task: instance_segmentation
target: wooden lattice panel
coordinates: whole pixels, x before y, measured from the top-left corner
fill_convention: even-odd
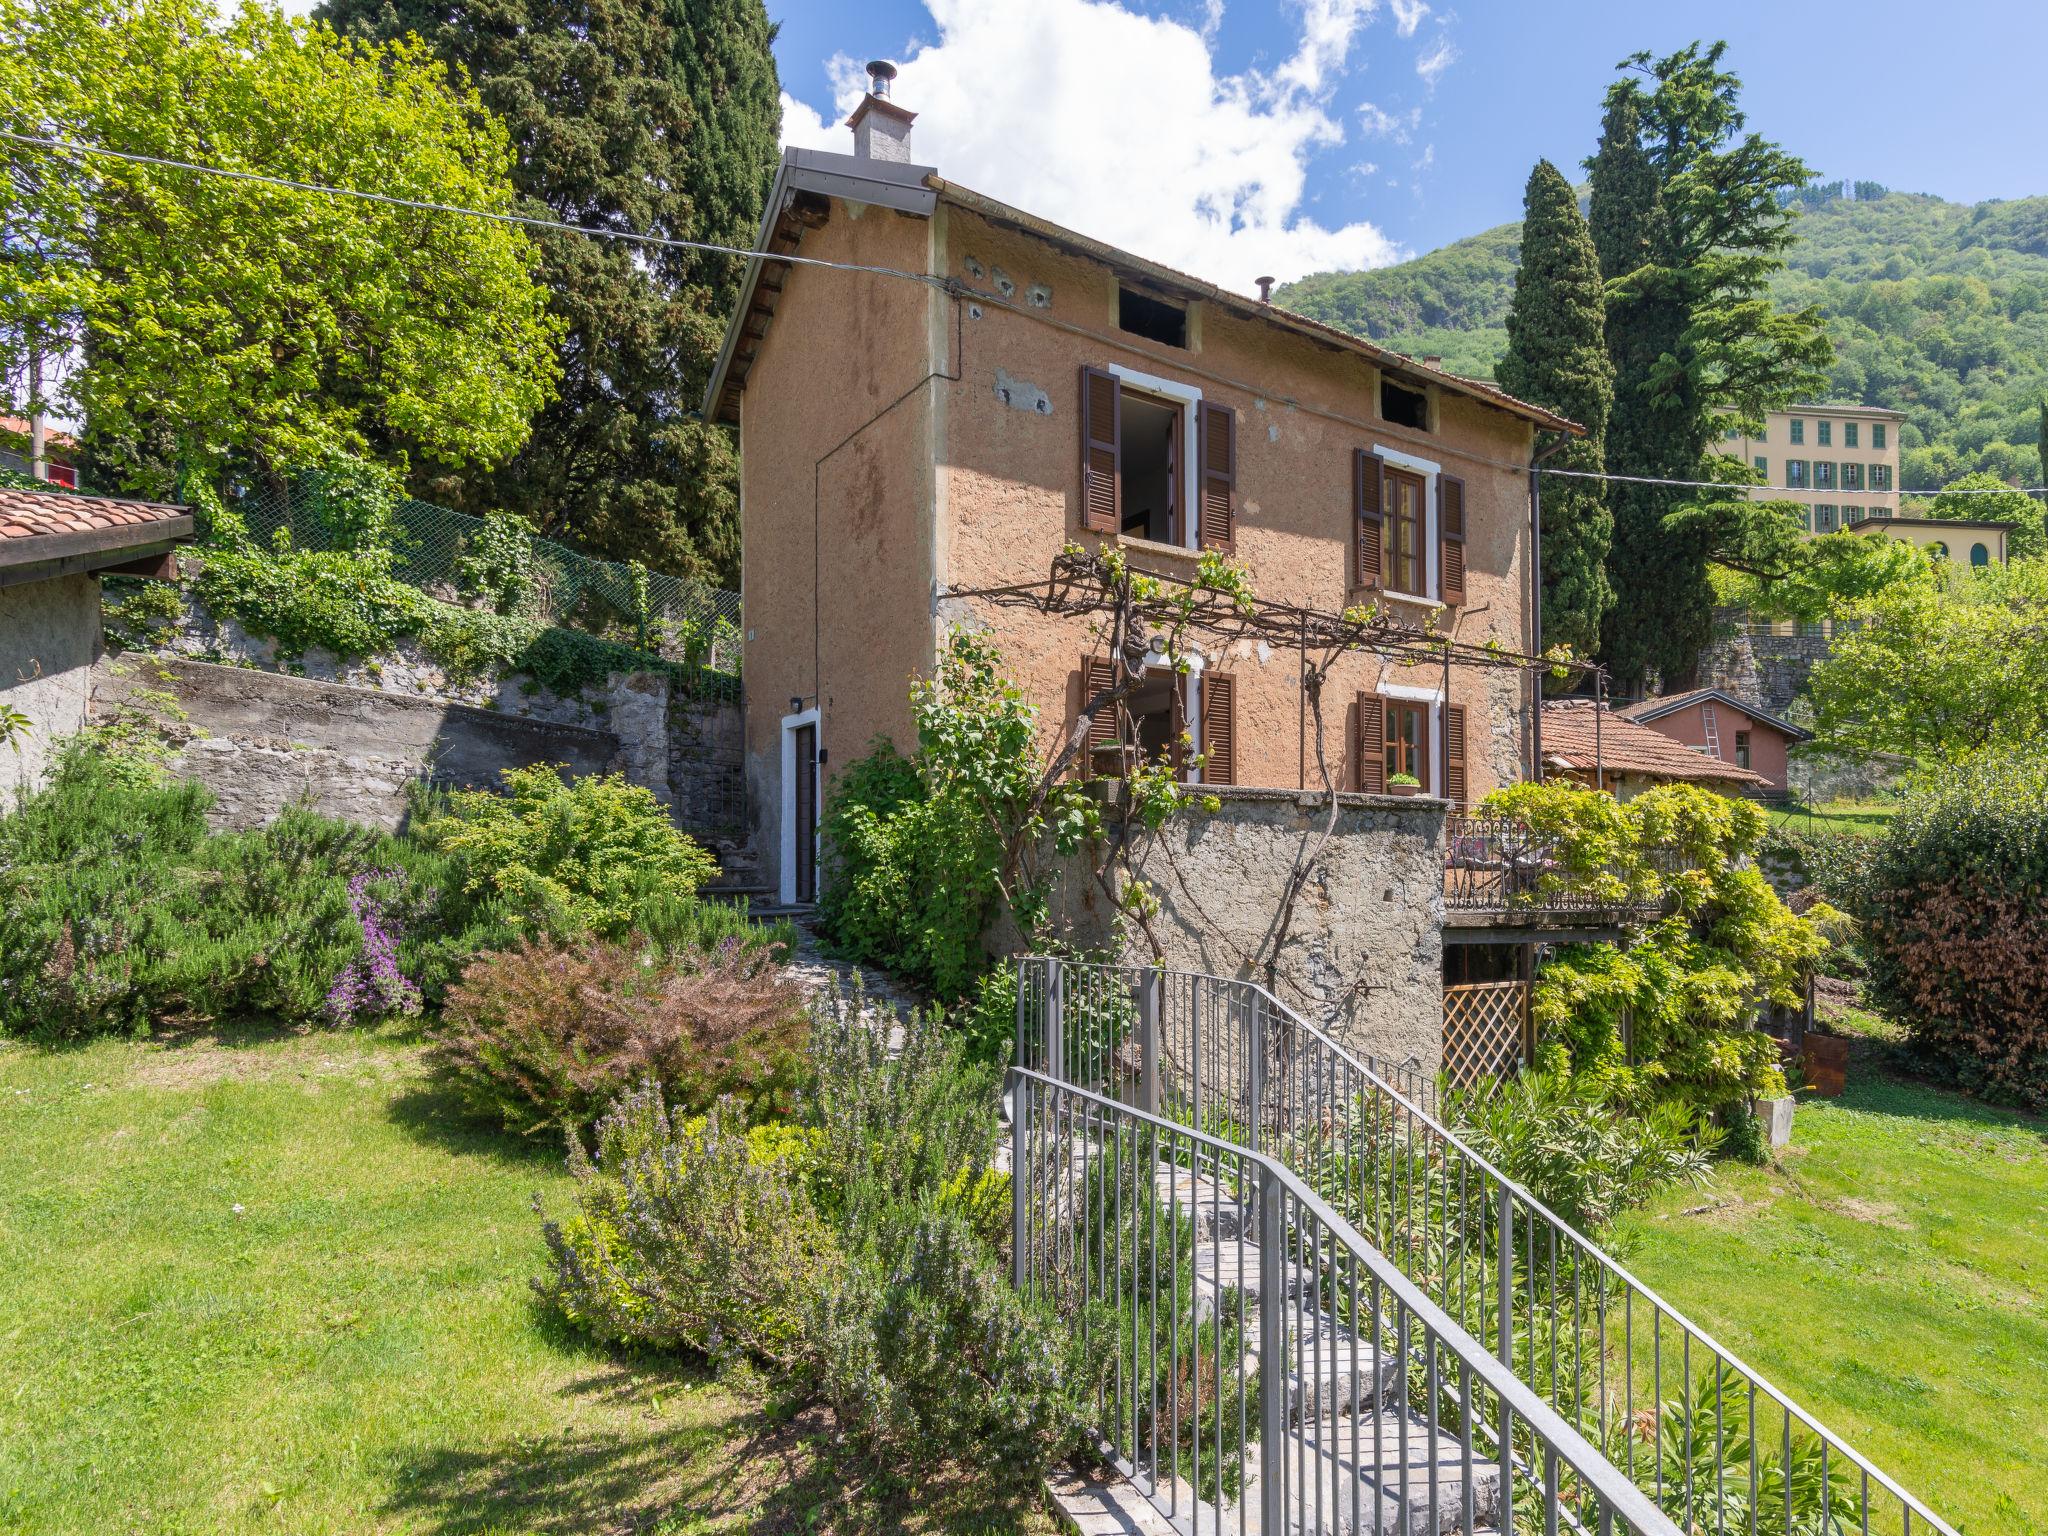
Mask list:
[[[1527,1057],[1529,983],[1517,980],[1449,986],[1444,989],[1443,1038],[1443,1071],[1452,1084],[1465,1085],[1486,1077],[1505,1077],[1525,1065]]]

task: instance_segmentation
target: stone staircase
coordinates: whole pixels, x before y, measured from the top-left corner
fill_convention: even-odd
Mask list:
[[[1152,1180],[1162,1219],[1169,1210],[1193,1222],[1192,1305],[1197,1322],[1242,1323],[1244,1377],[1265,1374],[1261,1353],[1267,1309],[1278,1308],[1285,1320],[1283,1474],[1288,1512],[1286,1536],[1497,1536],[1503,1525],[1500,1470],[1488,1442],[1474,1441],[1468,1463],[1462,1439],[1430,1423],[1426,1404],[1416,1401],[1400,1339],[1382,1322],[1356,1328],[1332,1311],[1323,1297],[1337,1293],[1351,1279],[1290,1257],[1278,1267],[1278,1294],[1267,1296],[1257,1211],[1210,1175],[1180,1166],[1161,1166]],[[1221,1530],[1260,1536],[1265,1525],[1262,1446],[1246,1446],[1244,1486],[1220,1508],[1198,1496],[1186,1479],[1138,1466],[1125,1481],[1066,1469],[1051,1482],[1054,1499],[1082,1531]],[[1065,1183],[1079,1196],[1097,1149],[1083,1142],[1074,1147]]]

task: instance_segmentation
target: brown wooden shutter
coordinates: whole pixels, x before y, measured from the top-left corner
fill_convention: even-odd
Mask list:
[[[1077,710],[1085,710],[1091,700],[1115,687],[1115,664],[1108,658],[1084,657],[1081,669],[1082,689]],[[1113,703],[1101,707],[1091,721],[1088,735],[1087,750],[1091,760],[1084,769],[1084,777],[1091,776],[1094,768],[1092,757],[1097,750],[1116,748],[1120,742],[1117,720],[1118,710]]]
[[[1446,704],[1444,711],[1444,797],[1462,807],[1468,799],[1466,759],[1466,709],[1464,705]]]
[[[1231,409],[1205,401],[1198,406],[1198,547],[1229,553],[1234,550],[1235,415]]]
[[[1465,485],[1462,479],[1442,475],[1439,480],[1439,511],[1441,598],[1446,605],[1457,605],[1466,602],[1466,572],[1465,565],[1466,531]]]
[[[1358,787],[1361,792],[1373,794],[1386,793],[1384,703],[1377,695],[1361,692],[1357,701],[1357,735]]]
[[[1115,376],[1102,369],[1084,366],[1081,371],[1081,463],[1082,475],[1080,521],[1083,530],[1114,534],[1121,530],[1120,458],[1120,386]]]
[[[1204,784],[1231,785],[1237,783],[1235,736],[1234,678],[1227,674],[1204,672],[1199,680],[1201,734],[1199,746],[1205,758],[1202,776]]]
[[[1361,449],[1354,453],[1354,514],[1355,528],[1352,585],[1373,588],[1381,586],[1383,569],[1383,462],[1378,456]]]

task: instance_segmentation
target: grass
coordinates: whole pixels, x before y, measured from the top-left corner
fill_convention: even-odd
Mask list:
[[[849,1488],[815,1416],[778,1413],[755,1391],[681,1362],[614,1356],[562,1332],[532,1303],[527,1283],[543,1260],[532,1197],[560,1205],[567,1176],[552,1144],[519,1144],[463,1121],[423,1074],[417,1042],[380,1033],[212,1038],[168,1046],[114,1040],[56,1053],[0,1042],[0,1246],[10,1261],[0,1293],[0,1529],[10,1533],[418,1532],[462,1536],[502,1533],[662,1533],[1048,1530],[1043,1514],[982,1510],[971,1486],[889,1496]]]
[[[1881,1045],[1859,1043],[1844,1097],[1799,1104],[1792,1148],[1773,1169],[1723,1169],[1711,1193],[1673,1192],[1621,1224],[1620,1235],[1636,1273],[1968,1536],[2048,1534],[2048,1292],[2048,1123],[1996,1110],[1881,1070]]]
[[[1860,802],[1836,801],[1809,808],[1799,807],[1768,808],[1767,813],[1771,826],[1805,834],[1845,833],[1854,835],[1875,836],[1883,831],[1898,809],[1896,802]]]

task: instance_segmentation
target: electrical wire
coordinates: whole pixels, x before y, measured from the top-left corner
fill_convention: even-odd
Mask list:
[[[479,218],[506,224],[665,248],[717,254],[908,280],[950,292],[946,280],[927,274],[892,268],[847,263],[567,222],[548,218],[408,198],[87,145],[0,129],[0,138],[76,156],[90,156],[222,178],[300,192],[346,198],[426,212]]]
[[[902,269],[856,264],[587,225],[540,217],[420,200],[76,143],[66,140],[0,129],[0,139],[82,157],[97,157],[302,192],[358,200],[419,211],[483,219],[516,226],[647,245],[913,281],[953,295],[974,291],[943,277]],[[1820,488],[1748,484],[1582,471],[1469,456],[1475,461],[1519,473],[1529,472],[1556,477],[1747,495],[1755,491],[1811,496]],[[1881,491],[1831,490],[1838,496],[1901,496],[2048,494],[2048,486]]]

